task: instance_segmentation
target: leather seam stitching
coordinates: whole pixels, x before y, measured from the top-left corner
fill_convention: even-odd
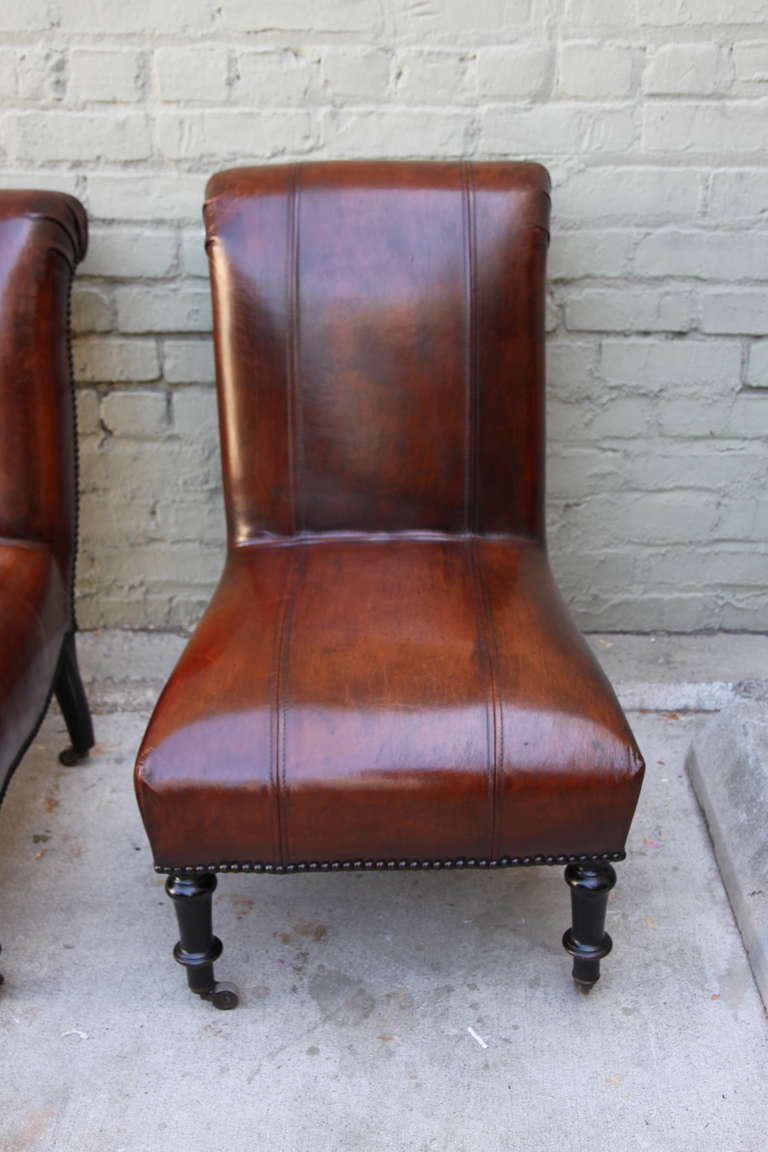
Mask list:
[[[498,689],[498,656],[495,633],[483,563],[473,542],[471,545],[474,561],[482,615],[484,640],[488,661],[492,714],[493,751],[492,770],[492,808],[490,858],[495,858],[498,849],[499,827],[501,820],[501,809],[500,796],[504,757],[503,721],[502,706]]]
[[[277,730],[278,746],[276,750],[275,769],[277,784],[276,795],[278,799],[277,813],[280,845],[279,859],[284,862],[288,855],[288,805],[289,799],[286,766],[287,687],[289,665],[288,654],[294,614],[304,570],[307,560],[307,554],[304,550],[298,555],[291,577],[281,627],[278,675],[277,679],[278,695],[277,699],[278,715],[278,726]]]
[[[299,291],[300,263],[300,234],[299,229],[302,167],[297,163],[294,167],[294,186],[292,209],[292,228],[293,244],[292,263],[292,299],[291,303],[292,315],[291,338],[292,374],[294,401],[294,460],[295,478],[294,501],[294,531],[304,531],[303,483],[304,463],[301,383],[299,370],[300,360],[300,295]]]
[[[295,346],[296,248],[296,193],[298,164],[294,164],[290,172],[287,213],[286,276],[286,308],[288,316],[289,333],[286,345],[286,395],[289,483],[293,533],[297,531],[297,495],[296,456],[296,388],[295,371],[296,365]]]
[[[483,687],[486,723],[486,786],[490,801],[490,856],[493,857],[496,797],[495,792],[496,738],[495,709],[495,695],[492,662],[487,633],[478,564],[474,541],[470,539],[468,543],[468,558],[475,610],[476,633],[482,661],[485,666],[483,677]]]
[[[476,531],[479,520],[478,494],[479,488],[478,447],[479,397],[477,358],[476,225],[474,179],[471,165],[465,160],[462,164],[462,191],[465,240],[465,264],[464,287],[465,309],[465,367],[466,389],[465,424],[465,524],[467,532]]]

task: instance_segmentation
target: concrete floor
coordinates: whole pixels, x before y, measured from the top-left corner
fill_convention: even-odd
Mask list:
[[[98,748],[86,766],[62,769],[55,756],[65,742],[62,720],[53,711],[11,786],[0,816],[0,916],[6,984],[0,996],[0,1148],[5,1152],[150,1152],[182,1147],[191,1152],[518,1152],[591,1152],[597,1143],[626,1152],[765,1152],[768,1147],[768,1025],[683,765],[699,715],[682,713],[674,702],[717,682],[729,693],[753,690],[738,670],[760,665],[766,649],[748,638],[712,638],[674,678],[650,641],[608,636],[598,647],[625,698],[644,684],[663,712],[633,712],[630,718],[649,764],[648,778],[608,915],[615,946],[598,987],[586,998],[573,988],[559,938],[568,921],[568,895],[559,868],[497,873],[220,878],[214,918],[226,949],[216,975],[239,983],[242,1007],[224,1014],[191,996],[169,952],[176,934],[161,879],[153,874],[130,783],[133,756],[147,717],[146,701],[180,645],[177,637],[84,636],[84,664],[94,700],[124,709],[96,716]],[[675,644],[675,659],[685,664],[685,643]]]

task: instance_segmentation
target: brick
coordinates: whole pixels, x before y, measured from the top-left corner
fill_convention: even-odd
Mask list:
[[[76,280],[73,287],[72,302],[72,323],[74,332],[79,334],[109,331],[115,326],[115,310],[111,296],[101,288],[87,287]]]
[[[171,159],[199,159],[209,157],[218,163],[228,157],[240,163],[249,157],[264,159],[281,154],[305,151],[312,145],[312,132],[309,114],[303,110],[297,109],[289,111],[271,111],[255,117],[250,110],[221,110],[159,113],[156,124],[157,145],[161,154]]]
[[[167,382],[177,384],[211,383],[215,376],[213,345],[211,341],[193,340],[165,340],[164,345],[164,376]]]
[[[692,398],[685,397],[679,398],[672,393],[660,396],[658,404],[657,415],[660,431],[664,436],[689,438],[694,437],[705,437],[709,440],[724,435],[733,403],[732,399],[720,397]]]
[[[727,280],[762,279],[768,277],[768,233],[735,234],[704,232],[681,232],[664,230],[645,237],[639,242],[635,256],[635,272],[643,277],[683,277],[693,279]]]
[[[221,19],[225,28],[241,31],[253,32],[278,31],[299,32],[307,30],[329,32],[354,32],[371,34],[381,25],[381,11],[377,0],[345,0],[342,6],[336,0],[259,0],[258,5],[249,0],[224,0],[221,4]]]
[[[763,23],[765,18],[765,6],[763,0],[738,0],[738,6],[725,0],[642,0],[637,4],[642,24],[663,26],[712,24],[719,26],[730,22],[736,24]],[[736,18],[729,22],[729,16]]]
[[[689,220],[696,213],[701,193],[702,178],[696,171],[678,169],[610,167],[579,172],[568,178],[555,194],[555,209],[560,218],[579,221],[583,226],[586,221],[609,220],[625,220],[634,225],[643,221],[656,220],[667,222],[677,219]]]
[[[566,301],[566,326],[572,330],[601,331],[659,331],[684,332],[691,326],[691,293],[683,289],[654,290],[642,288],[618,290],[588,289]]]
[[[181,260],[182,270],[185,276],[208,278],[209,272],[207,255],[204,244],[204,231],[202,226],[194,231],[183,232],[181,239]]]
[[[747,376],[748,382],[752,387],[768,389],[768,340],[760,340],[752,343],[750,348],[748,374]]]
[[[661,340],[650,338],[641,340],[607,339],[602,342],[598,370],[601,379],[617,387],[653,393],[673,389],[677,392],[693,392],[710,397],[715,390],[729,396],[735,393],[739,385],[741,361],[741,348],[739,343],[714,340],[688,339]]]
[[[133,0],[129,3],[106,3],[102,0],[57,0],[61,16],[61,31],[66,32],[84,32],[91,36],[101,33],[112,35],[122,33],[136,33],[147,36],[157,33],[181,36],[188,33],[201,32],[211,27],[213,18],[212,3],[208,0],[163,0],[162,5],[153,0]],[[30,0],[24,0],[25,7]]]
[[[739,491],[746,484],[759,486],[765,469],[764,455],[759,451],[748,451],[742,444],[737,447],[717,447],[708,435],[703,441],[659,438],[651,445],[646,444],[625,454],[623,460],[623,484],[642,490],[662,490],[683,487],[706,489],[713,492]]]
[[[434,105],[465,103],[469,97],[467,90],[467,71],[469,56],[465,53],[443,50],[415,50],[402,50],[396,55],[395,64],[396,80],[395,97],[407,103]]]
[[[80,446],[82,491],[112,495],[119,491],[121,501],[127,505],[134,500],[172,501],[179,498],[190,499],[194,493],[204,494],[214,486],[219,468],[218,461],[198,444],[173,438],[146,440],[127,437],[109,437],[105,440],[89,437]]]
[[[157,277],[166,277],[172,274],[176,266],[178,241],[176,232],[166,229],[148,229],[142,230],[127,228],[100,229],[91,228],[88,252],[80,270],[80,274],[110,278]]]
[[[748,43],[734,43],[732,56],[734,72],[734,91],[740,94],[749,95],[763,95],[768,94],[768,41]]]
[[[164,434],[167,422],[167,406],[165,393],[146,391],[141,392],[115,391],[106,396],[101,403],[101,417],[104,425],[113,435],[136,438],[150,439]]]
[[[405,41],[453,41],[458,35],[466,42],[496,42],[504,31],[528,23],[531,13],[530,0],[474,0],[470,6],[463,0],[396,0],[394,7],[395,33]]]
[[[208,43],[202,46],[167,47],[158,49],[155,53],[153,62],[155,81],[160,99],[164,101],[177,102],[217,103],[226,99],[228,91],[228,54],[226,48]]]
[[[333,99],[351,99],[366,103],[386,99],[390,82],[391,54],[385,50],[351,46],[347,48],[325,49],[322,61],[322,75],[324,87]]]
[[[40,187],[53,191],[59,191],[77,195],[79,186],[78,173],[61,169],[38,169],[34,172],[34,182]],[[2,187],[8,189],[26,189],[30,187],[31,179],[29,170],[17,171],[8,169],[3,171],[2,178]]]
[[[703,291],[701,297],[701,331],[712,333],[733,334],[768,335],[768,292],[764,290],[732,289],[722,291],[714,289]]]
[[[729,414],[726,426],[723,431],[724,436],[740,439],[747,438],[755,438],[763,442],[768,436],[768,398],[760,393],[753,393],[745,392],[737,396]]]
[[[99,220],[133,221],[192,220],[199,221],[202,209],[206,176],[202,175],[172,174],[155,172],[146,174],[114,173],[109,174],[89,173],[86,178],[85,198],[91,217]]]
[[[716,220],[732,219],[739,220],[765,217],[768,221],[768,169],[736,169],[715,172],[712,176],[709,204],[709,216]]]
[[[0,31],[21,31],[25,32],[45,30],[50,27],[50,14],[47,0],[24,0],[24,4],[9,0],[4,0],[0,5]]]
[[[11,48],[0,49],[0,98],[9,101],[45,101],[59,99],[63,89],[63,78],[64,58],[61,53],[19,46]]]
[[[547,343],[546,351],[548,395],[565,400],[587,399],[595,395],[594,366],[597,354],[597,342],[578,341],[573,336],[550,339]]]
[[[287,49],[238,52],[235,62],[232,97],[235,102],[244,104],[283,106],[303,105],[306,101],[315,77],[316,68],[313,61]]]
[[[332,109],[326,113],[323,123],[326,146],[338,157],[367,157],[378,154],[391,154],[403,156],[460,156],[466,151],[471,121],[464,114],[423,109],[408,111],[397,109],[382,108],[374,112],[364,111],[358,112]]]
[[[764,106],[729,102],[697,104],[660,102],[646,105],[643,111],[643,146],[649,152],[698,153],[714,154],[718,159],[726,153],[763,155],[768,147],[768,115]]]
[[[210,294],[207,288],[193,288],[175,287],[171,288],[121,287],[116,290],[118,328],[125,333],[164,332],[209,332],[211,328],[211,315]]]
[[[656,404],[643,397],[633,396],[621,396],[605,400],[596,411],[589,424],[589,437],[600,440],[606,438],[632,441],[638,438],[644,439],[654,433],[657,411]]]
[[[73,344],[75,378],[85,382],[100,383],[146,382],[158,379],[160,371],[156,345],[153,340],[127,340],[113,338],[77,340]]]
[[[559,232],[553,234],[550,248],[548,273],[551,280],[576,279],[588,277],[620,277],[628,274],[635,241],[635,234],[627,231],[600,230]]]
[[[622,452],[591,448],[560,448],[551,454],[547,474],[547,485],[550,496],[556,498],[578,499],[608,490],[616,490],[621,487],[623,476]]]
[[[78,388],[76,396],[78,437],[81,438],[99,433],[100,428],[99,420],[100,408],[100,398],[96,391],[89,389]]]
[[[216,447],[218,443],[217,397],[214,389],[187,388],[173,393],[173,431],[187,442],[199,441],[206,445]]]
[[[642,78],[643,92],[656,95],[708,95],[713,93],[718,85],[720,51],[715,43],[670,43],[659,46],[648,59]]]
[[[121,112],[115,115],[54,111],[32,111],[9,114],[6,118],[3,127],[8,150],[16,160],[35,163],[42,158],[49,161],[130,161],[145,159],[151,152],[151,138],[148,119],[142,112]]]
[[[709,539],[717,519],[717,506],[710,493],[694,491],[678,490],[672,492],[612,495],[587,498],[576,511],[575,520],[578,527],[588,532],[598,522],[609,540],[645,544],[679,544],[685,542],[704,542]]]
[[[577,107],[561,103],[552,103],[523,108],[500,106],[489,106],[481,111],[480,146],[485,152],[506,157],[548,156],[576,151],[603,152],[618,152],[631,147],[634,137],[634,123],[630,110],[606,111],[598,119]]]
[[[563,45],[560,51],[558,67],[558,87],[561,95],[591,100],[597,99],[608,100],[625,98],[632,89],[632,50],[626,47],[612,46],[600,43],[571,43]]]
[[[637,23],[637,0],[567,0],[565,18],[568,23],[588,27],[618,27],[624,29],[631,27]]]
[[[527,44],[523,46],[507,46],[480,48],[477,54],[476,75],[479,96],[484,99],[502,100],[520,97],[532,98],[543,95],[549,87],[554,66],[554,51],[547,45]]]
[[[115,103],[135,101],[140,96],[143,67],[143,58],[140,52],[127,48],[110,50],[100,49],[75,49],[69,55],[67,96],[71,100]]]

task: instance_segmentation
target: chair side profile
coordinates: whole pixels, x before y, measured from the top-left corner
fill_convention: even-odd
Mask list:
[[[69,765],[86,756],[94,741],[91,720],[77,665],[73,589],[77,534],[77,474],[76,431],[70,345],[70,292],[73,273],[87,247],[87,223],[84,208],[73,196],[51,192],[0,190],[0,444],[0,764],[0,800],[45,716],[51,696],[56,693],[72,743],[59,759]]]
[[[579,986],[591,988],[612,942],[604,930],[606,902],[639,796],[644,764],[612,689],[570,618],[550,573],[544,535],[544,313],[550,177],[537,163],[349,162],[247,167],[217,174],[208,184],[205,217],[211,275],[228,548],[220,585],[157,704],[137,759],[136,792],[155,862],[176,908],[181,938],[174,951],[193,991],[222,1008],[237,1004],[236,992],[213,979],[221,944],[212,933],[211,900],[218,872],[270,873],[566,865],[574,920],[564,939]]]

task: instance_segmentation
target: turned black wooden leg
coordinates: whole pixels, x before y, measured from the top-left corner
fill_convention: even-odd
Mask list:
[[[181,938],[174,948],[174,959],[186,969],[189,988],[204,999],[209,999],[219,1009],[232,1009],[238,1005],[238,994],[233,984],[215,983],[213,965],[222,952],[222,943],[212,932],[212,896],[218,882],[214,873],[171,874],[166,883],[166,891],[174,902]]]
[[[611,952],[612,939],[604,930],[608,894],[616,882],[616,872],[610,863],[584,864],[576,863],[568,865],[565,871],[565,879],[571,890],[572,916],[572,927],[564,933],[563,945],[573,958],[572,976],[583,991],[588,992],[600,977],[600,960]]]
[[[90,712],[78,666],[74,633],[69,633],[64,641],[54,688],[56,696],[67,726],[71,742],[71,746],[60,754],[59,759],[62,764],[69,766],[76,764],[86,758],[94,743],[94,736]]]

